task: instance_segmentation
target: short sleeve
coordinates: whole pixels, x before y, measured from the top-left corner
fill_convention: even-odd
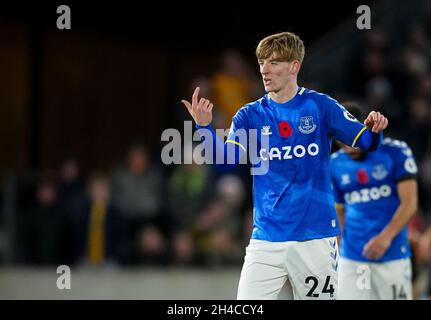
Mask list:
[[[338,182],[334,171],[336,167],[336,164],[333,162],[335,161],[331,159],[331,181],[333,192],[335,203],[340,204],[344,204],[344,195],[343,191],[339,188]]]
[[[336,182],[333,181],[332,185],[333,187],[333,191],[335,203],[340,204],[344,204],[344,195],[342,191],[339,188]]]
[[[418,172],[418,168],[412,151],[406,142],[397,140],[390,140],[389,145],[394,163],[394,174],[397,181],[403,180],[411,178],[415,178]]]

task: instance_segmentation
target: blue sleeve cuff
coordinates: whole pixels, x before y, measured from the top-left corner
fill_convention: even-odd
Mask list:
[[[359,148],[365,151],[376,151],[381,142],[383,138],[383,134],[382,132],[376,133],[371,132],[369,129],[366,129],[361,135],[358,140],[357,145]]]
[[[195,127],[198,129],[204,128],[208,129],[211,128],[211,124],[205,125],[207,126],[202,126],[196,123]]]
[[[373,151],[377,150],[383,138],[383,134],[381,130],[379,133],[371,133],[371,143],[368,149],[368,151]]]

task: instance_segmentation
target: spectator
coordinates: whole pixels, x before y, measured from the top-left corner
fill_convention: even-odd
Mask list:
[[[80,254],[79,243],[80,239],[76,238],[79,233],[80,223],[81,225],[80,216],[81,212],[84,210],[85,204],[85,188],[80,176],[80,169],[78,161],[74,156],[68,156],[61,162],[60,169],[60,178],[58,196],[58,201],[59,205],[67,214],[67,218],[70,223],[68,226],[71,236],[68,240],[72,249],[71,258],[71,263],[77,262]]]
[[[232,118],[239,108],[250,101],[257,96],[257,86],[258,80],[252,73],[246,62],[239,52],[235,50],[228,50],[221,56],[221,68],[211,78],[213,89],[214,103],[223,114],[223,117],[226,121],[222,127],[223,128],[227,128],[230,124]]]
[[[204,255],[204,261],[208,264],[212,264],[235,263],[239,261],[241,254],[239,246],[242,240],[241,229],[239,222],[242,218],[241,211],[243,204],[245,193],[245,189],[242,181],[237,177],[233,175],[225,175],[216,183],[216,197],[201,213],[196,220],[194,232],[199,250],[200,254]]]
[[[199,165],[194,162],[190,164],[183,164],[176,166],[168,182],[170,209],[173,212],[174,218],[180,229],[189,229],[195,219],[197,211],[201,209],[204,204],[208,202],[211,194],[212,178],[211,170],[205,165]],[[186,157],[192,152],[185,151]],[[185,146],[186,151],[191,146]],[[186,163],[192,162],[191,160]]]
[[[423,201],[423,208],[429,212],[431,209],[431,132],[428,141],[428,145],[426,153],[421,161],[419,169],[421,173],[419,177],[420,187],[420,197]]]
[[[142,250],[141,246],[143,243],[142,239],[147,239],[146,230],[152,235],[159,233],[159,237],[163,238],[162,230],[167,228],[162,205],[163,187],[163,177],[158,167],[152,164],[151,159],[146,147],[142,144],[138,143],[132,145],[129,149],[127,156],[127,162],[125,167],[120,167],[114,172],[112,180],[113,186],[113,203],[120,211],[125,221],[126,225],[130,252],[126,255],[129,262],[133,263],[138,261]],[[153,228],[146,229],[151,225]]]
[[[137,240],[137,244],[138,250],[137,255],[138,263],[147,265],[149,264],[162,265],[169,264],[171,260],[167,239],[156,225],[152,224],[146,224],[138,230]]]
[[[401,105],[394,100],[392,94],[393,89],[389,78],[384,75],[376,77],[369,80],[365,85],[366,98],[369,105],[369,109],[365,111],[377,110],[378,111],[389,116],[391,120],[391,125],[388,133],[394,135],[398,135],[398,132],[403,129],[403,118],[402,109]]]
[[[57,265],[67,263],[67,259],[71,253],[66,245],[69,235],[66,228],[67,224],[67,215],[63,208],[58,205],[57,190],[57,186],[52,178],[43,177],[37,184],[35,197],[36,201],[35,205],[23,214],[21,221],[19,221],[19,237],[23,246],[23,257],[24,263],[40,265]]]
[[[199,263],[196,253],[195,243],[191,233],[198,213],[208,202],[211,196],[211,187],[213,183],[212,171],[205,165],[198,165],[194,162],[190,161],[185,161],[192,164],[183,164],[176,166],[169,180],[169,197],[170,209],[173,218],[172,223],[175,224],[175,233],[172,240],[174,255],[174,263],[179,265]],[[184,147],[185,153],[185,157],[189,157],[192,153],[194,149],[188,150],[193,145],[187,145]]]
[[[112,205],[111,198],[111,188],[109,178],[104,173],[95,172],[89,177],[87,185],[87,200],[82,213],[78,237],[80,241],[80,252],[81,262],[93,266],[109,266],[118,264],[121,259],[121,250],[123,245],[124,229],[122,218],[117,209]]]
[[[410,129],[407,132],[409,141],[407,141],[411,144],[413,151],[417,158],[420,163],[425,155],[425,150],[424,146],[428,146],[428,142],[429,134],[431,127],[431,117],[430,106],[425,99],[419,97],[415,97],[410,100],[409,110],[410,114],[409,123],[406,127]]]

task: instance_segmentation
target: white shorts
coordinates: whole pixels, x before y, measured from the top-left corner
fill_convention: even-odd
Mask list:
[[[339,264],[339,283],[338,298],[342,300],[398,300],[403,299],[408,300],[412,300],[412,268],[410,258],[401,259],[382,263],[376,263],[356,261],[341,257]]]
[[[272,242],[252,239],[246,249],[246,253],[238,287],[237,300],[277,299],[282,288],[286,281],[290,282],[287,287],[292,291],[290,295],[295,299],[336,299],[338,288],[337,268],[338,264],[338,247],[336,237],[302,241]]]

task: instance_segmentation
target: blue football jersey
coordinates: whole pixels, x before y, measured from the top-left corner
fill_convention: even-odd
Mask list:
[[[268,171],[261,175],[253,175],[253,184],[254,218],[252,238],[270,241],[298,241],[322,238],[338,235],[339,233],[330,178],[330,154],[332,137],[354,147],[365,128],[364,125],[359,122],[342,106],[338,102],[327,95],[315,91],[300,87],[295,97],[285,103],[278,103],[270,99],[269,94],[241,108],[233,118],[227,141],[240,146],[242,150],[253,149],[245,145],[235,136],[239,129],[255,129],[257,134],[255,158],[259,160],[260,164],[253,160],[254,166],[268,164]],[[262,143],[263,138],[268,139],[268,143]]]
[[[409,257],[411,253],[407,237],[407,229],[406,225],[395,238],[386,253],[378,260],[371,260],[363,255],[363,248],[370,239],[380,233],[391,220],[400,203],[397,191],[397,182],[405,179],[414,178],[417,172],[417,167],[411,150],[406,143],[402,141],[385,138],[379,148],[374,152],[365,154],[361,160],[352,160],[342,149],[331,155],[331,175],[336,203],[343,204],[345,208],[345,225],[343,231],[343,239],[341,247],[341,255],[347,258],[359,261],[384,262]]]

